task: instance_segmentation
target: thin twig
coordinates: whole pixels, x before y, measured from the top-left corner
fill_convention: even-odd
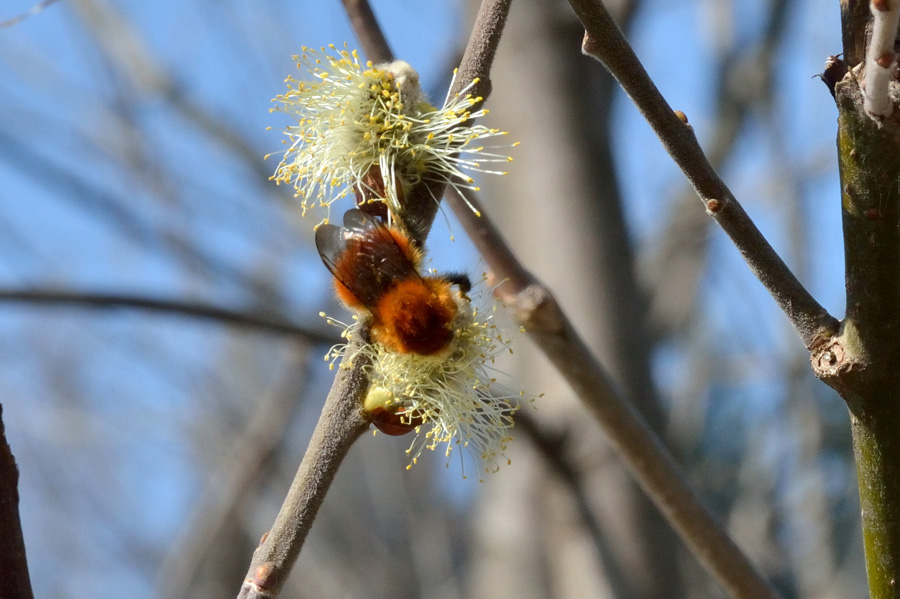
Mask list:
[[[456,94],[471,82],[478,80],[469,90],[474,97],[479,97],[484,101],[490,96],[492,89],[490,72],[507,18],[511,0],[489,0],[481,3],[476,20],[453,84],[449,92],[450,97]],[[472,109],[478,109],[476,104]]]
[[[1,21],[0,22],[0,28],[5,28],[13,26],[39,13],[57,1],[58,0],[44,0],[34,5],[27,10],[11,18]]]
[[[666,150],[682,170],[705,205],[707,212],[730,237],[754,274],[763,284],[787,316],[808,349],[819,346],[837,332],[838,322],[809,294],[766,240],[707,160],[686,118],[671,109],[652,81],[617,25],[599,0],[569,0],[586,30],[582,48],[583,52],[601,62],[618,81],[658,136]]]
[[[394,61],[394,56],[389,44],[380,27],[368,0],[342,0],[353,29],[367,58],[376,64]]]
[[[207,304],[174,300],[166,300],[136,295],[92,293],[67,290],[29,289],[20,290],[0,289],[0,303],[19,303],[31,305],[63,305],[97,309],[106,309],[129,308],[209,320],[281,334],[301,337],[313,343],[333,343],[337,339],[317,331],[275,317],[231,310]]]
[[[706,140],[707,157],[715,170],[730,160],[749,120],[761,110],[769,112],[772,104],[773,78],[780,56],[777,52],[788,30],[793,3],[789,0],[776,0],[770,3],[761,36],[749,47],[744,39],[736,39],[733,46],[723,50],[717,65],[713,69],[717,74],[715,115]],[[653,335],[658,339],[686,326],[695,310],[710,238],[707,231],[713,224],[704,213],[696,209],[696,193],[688,184],[671,202],[664,220],[666,229],[656,236],[656,246],[647,268],[649,284]],[[756,83],[752,91],[748,90],[743,78],[734,77],[734,72],[747,73],[746,77]]]
[[[28,569],[24,541],[19,514],[19,495],[18,491],[19,471],[13,454],[6,438],[2,415],[2,404],[0,404],[0,571],[2,575],[0,582],[0,597],[8,599],[34,599]]]
[[[736,598],[760,599],[778,596],[688,484],[674,459],[637,410],[623,398],[607,373],[575,330],[550,292],[519,264],[473,194],[468,191],[464,197],[452,188],[447,201],[490,268],[495,279],[504,281],[496,289],[503,301],[512,307],[516,318],[541,351],[546,355],[593,414],[640,485],[701,562]],[[480,210],[481,216],[476,216],[469,206]]]

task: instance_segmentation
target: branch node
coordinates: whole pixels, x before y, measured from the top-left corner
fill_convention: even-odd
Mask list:
[[[262,591],[266,591],[269,589],[277,588],[277,584],[279,577],[279,572],[273,562],[265,562],[257,567],[252,578],[248,581]]]
[[[556,334],[562,332],[565,328],[564,324],[565,318],[557,301],[545,286],[540,284],[532,283],[514,295],[502,299],[513,309],[514,316],[517,322],[528,330],[539,330],[543,332]]]
[[[585,31],[582,43],[581,49],[583,54],[589,56],[593,56],[600,50],[602,46],[590,36],[589,32]]]
[[[723,200],[715,199],[710,199],[705,202],[706,205],[707,213],[711,215],[720,212],[724,206],[725,202]]]

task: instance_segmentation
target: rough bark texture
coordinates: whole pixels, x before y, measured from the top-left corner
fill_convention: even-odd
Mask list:
[[[834,88],[839,112],[838,146],[841,178],[846,274],[847,314],[837,338],[812,357],[816,373],[840,393],[850,409],[862,513],[863,534],[871,598],[900,598],[897,578],[900,573],[900,399],[900,379],[897,367],[900,343],[900,220],[900,126],[895,117],[879,124],[865,114],[859,86],[860,74],[857,63],[864,55],[860,48],[868,21],[868,2],[842,2],[845,55],[856,62],[847,62],[848,72]]]
[[[900,597],[895,581],[900,563],[900,387],[897,371],[900,289],[900,241],[897,227],[900,217],[897,181],[900,177],[900,151],[897,132],[891,123],[880,129],[863,112],[858,87],[851,73],[837,88],[840,112],[838,142],[840,155],[847,291],[847,314],[838,341],[818,363],[830,367],[826,380],[840,392],[850,407],[859,483],[867,566],[871,597]]]

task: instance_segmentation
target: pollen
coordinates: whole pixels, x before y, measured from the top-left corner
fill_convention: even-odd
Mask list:
[[[405,61],[376,65],[361,62],[357,52],[346,47],[339,50],[332,45],[317,51],[303,46],[303,54],[294,57],[299,69],[308,71],[312,81],[297,81],[290,76],[285,80],[289,90],[273,99],[277,111],[290,115],[296,121],[285,128],[286,146],[273,177],[277,184],[292,185],[304,214],[313,207],[325,208],[326,219],[332,203],[352,193],[365,199],[376,198],[386,204],[392,213],[400,214],[404,195],[412,185],[428,181],[473,188],[471,172],[502,174],[488,167],[490,163],[508,162],[509,156],[494,151],[502,146],[486,146],[483,141],[506,133],[475,123],[486,111],[472,109],[482,100],[469,94],[472,84],[454,96],[448,96],[440,108],[429,104],[420,86],[418,73]],[[373,171],[382,179],[378,184],[373,181]]]
[[[378,429],[387,434],[416,433],[407,450],[411,468],[426,450],[441,450],[448,460],[455,450],[465,448],[482,473],[495,472],[509,460],[505,453],[511,440],[515,414],[526,400],[524,392],[512,392],[498,383],[493,364],[495,358],[509,349],[512,340],[465,297],[458,293],[453,297],[458,311],[452,323],[453,339],[445,352],[437,356],[398,352],[378,341],[354,350],[367,358],[366,373],[371,383],[364,409]],[[329,355],[332,362],[342,355],[348,346],[332,348]],[[349,327],[349,337],[355,337],[361,324],[355,323]],[[464,456],[459,453],[460,462],[464,464]]]

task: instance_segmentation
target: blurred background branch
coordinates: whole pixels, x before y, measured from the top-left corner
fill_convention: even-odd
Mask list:
[[[279,317],[231,310],[197,302],[167,300],[147,297],[96,293],[81,293],[73,291],[36,289],[14,290],[0,289],[0,303],[24,303],[32,306],[49,305],[102,309],[129,308],[212,321],[270,332],[294,336],[312,343],[335,343],[340,341],[339,335],[328,335],[316,330],[296,325]]]

